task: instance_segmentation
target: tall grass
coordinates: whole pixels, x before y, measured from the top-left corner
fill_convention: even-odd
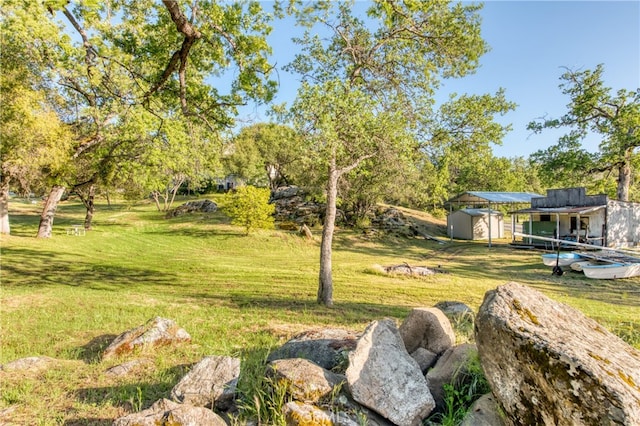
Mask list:
[[[27,375],[0,371],[0,413],[16,424],[110,424],[113,419],[138,408],[144,408],[165,395],[193,363],[210,354],[246,357],[249,352],[257,356],[302,330],[332,326],[362,331],[370,321],[388,316],[400,322],[414,306],[431,306],[443,300],[457,300],[477,310],[486,291],[512,280],[532,286],[556,300],[574,306],[640,349],[640,279],[592,282],[577,274],[554,275],[540,262],[539,253],[513,250],[502,244],[452,242],[443,245],[422,239],[385,238],[369,240],[359,233],[341,229],[336,233],[333,258],[334,308],[326,308],[316,303],[320,232],[312,242],[291,232],[272,230],[245,236],[243,230],[230,224],[224,213],[196,214],[166,220],[150,203],[98,205],[93,230],[80,237],[66,235],[65,227],[82,221],[85,211],[79,203],[63,202],[56,216],[52,239],[35,239],[40,206],[13,200],[10,205],[12,236],[1,236],[0,343],[0,364],[22,357],[44,355],[61,360],[46,372]],[[158,315],[173,319],[193,336],[191,343],[134,354],[152,361],[124,379],[105,375],[106,369],[129,358],[102,361],[100,355],[113,337]],[[373,266],[403,263],[441,267],[449,273],[420,278],[384,275]],[[250,401],[256,396],[245,390]]]

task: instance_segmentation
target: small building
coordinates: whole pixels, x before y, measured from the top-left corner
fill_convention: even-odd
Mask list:
[[[516,215],[528,214],[530,218],[522,223],[523,234],[533,236],[524,238],[524,243],[536,245],[544,245],[545,240],[533,238],[535,236],[606,247],[636,247],[640,241],[640,203],[627,202],[610,200],[606,194],[592,195],[587,195],[584,187],[578,188],[556,189],[547,190],[547,197],[531,198],[531,208],[511,212]]]
[[[543,195],[525,192],[503,192],[481,191],[468,191],[463,193],[459,194],[445,202],[445,206],[450,212],[449,216],[454,215],[454,209],[459,209],[464,206],[469,210],[484,208],[487,212],[494,212],[491,207],[499,205],[508,205],[512,208],[517,208],[526,206],[530,204],[532,198],[539,197]],[[459,237],[467,239],[488,239],[488,246],[492,247],[492,238],[494,238],[493,225],[494,221],[486,218],[487,227],[492,226],[492,233],[487,232],[487,237],[479,238],[467,237],[474,236],[472,232],[465,233],[466,237]],[[500,228],[500,237],[504,236],[504,223],[503,216],[500,216],[502,224]],[[448,232],[451,237],[452,233],[450,228]],[[456,230],[455,235],[461,235]],[[511,232],[515,231],[512,228]],[[459,238],[454,236],[453,238]]]
[[[245,180],[234,174],[229,174],[228,176],[215,178],[217,189],[220,192],[224,192],[231,191],[241,186],[245,186]]]
[[[504,238],[504,216],[500,211],[488,209],[465,208],[455,211],[447,216],[447,224],[448,234],[451,238],[469,240],[487,240]]]

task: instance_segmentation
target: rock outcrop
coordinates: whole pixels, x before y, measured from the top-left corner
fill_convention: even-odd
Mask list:
[[[571,307],[558,303],[539,292],[518,283],[508,283],[486,294],[476,319],[476,341],[483,369],[494,393],[506,415],[506,423],[512,425],[585,425],[589,424],[640,425],[640,351],[633,348],[595,322]]]
[[[216,212],[218,208],[217,204],[210,200],[194,200],[183,204],[174,209],[168,211],[166,215],[167,218],[180,216],[189,213],[193,213],[197,212],[208,213]]]
[[[191,337],[185,330],[181,328],[172,320],[159,317],[155,317],[145,324],[123,333],[114,339],[112,343],[106,348],[102,355],[103,359],[131,352],[136,348],[145,347],[161,346],[190,341]]]
[[[322,223],[322,216],[324,212],[324,205],[316,202],[306,200],[306,195],[302,189],[296,186],[288,186],[278,188],[272,192],[270,203],[275,204],[275,211],[274,216],[277,222],[292,222],[298,225],[307,225],[312,227],[318,224]]]

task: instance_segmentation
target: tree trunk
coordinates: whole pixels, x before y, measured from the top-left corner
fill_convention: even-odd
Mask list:
[[[631,184],[632,172],[629,159],[625,158],[625,160],[623,164],[619,166],[618,170],[617,191],[617,199],[620,201],[629,201],[629,189]]]
[[[334,167],[330,167],[327,188],[327,196],[326,209],[322,235],[320,259],[319,287],[318,289],[317,302],[331,308],[333,304],[332,294],[333,292],[332,273],[332,242],[335,226],[337,207],[337,193],[339,173]]]
[[[0,188],[0,234],[4,234],[9,235],[10,233],[9,216],[8,212],[9,196],[9,187],[6,185],[2,185]]]
[[[91,184],[87,197],[82,201],[85,206],[86,210],[84,225],[85,230],[92,230],[92,221],[95,211],[95,206],[94,202],[95,194],[95,186]]]
[[[41,216],[37,237],[40,238],[47,238],[51,237],[54,218],[58,204],[64,193],[65,189],[63,186],[59,186],[53,186],[45,203]]]

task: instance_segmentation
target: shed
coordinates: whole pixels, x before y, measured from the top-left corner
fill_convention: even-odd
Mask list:
[[[519,214],[529,214],[529,220],[522,225],[524,233],[533,236],[569,241],[607,247],[636,247],[640,241],[640,203],[626,202],[611,200],[604,194],[592,195],[587,195],[585,187],[578,188],[551,189],[547,191],[547,196],[532,199],[530,207],[512,213]],[[524,238],[525,243],[536,244],[535,238]]]
[[[543,197],[539,194],[524,192],[504,192],[482,191],[466,191],[450,199],[445,202],[445,207],[448,207],[451,213],[455,205],[457,209],[463,206],[477,208],[482,207],[486,207],[488,211],[492,211],[492,205],[526,205],[530,203],[533,198]],[[488,238],[488,246],[492,246],[493,231],[487,232]],[[501,236],[504,234],[504,225],[502,216],[500,220],[503,223],[499,231]],[[486,219],[490,230],[494,221]],[[450,227],[448,233],[452,234]]]
[[[504,238],[504,218],[502,213],[496,210],[468,208],[455,211],[447,216],[447,227],[449,236],[452,238],[468,240],[489,240],[493,238]]]

